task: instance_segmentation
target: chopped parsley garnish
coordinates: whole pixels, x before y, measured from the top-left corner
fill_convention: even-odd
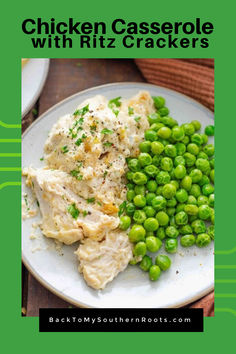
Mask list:
[[[37,199],[36,201],[38,208],[40,205],[39,201]]]
[[[75,143],[77,146],[80,146],[84,139],[88,138],[87,137],[84,133],[82,136],[82,137],[77,139]]]
[[[133,119],[137,122],[140,122],[138,121],[142,118],[140,116]]]
[[[108,171],[106,170],[103,175],[104,179],[108,173]]]
[[[126,208],[126,201],[124,201],[121,205],[120,203],[119,209],[118,216],[121,216],[124,212]]]
[[[129,116],[133,115],[134,111],[133,107],[128,107],[128,112]]]
[[[113,131],[106,128],[104,128],[101,132],[101,134],[108,135],[109,134],[113,134]]]
[[[84,116],[89,110],[89,105],[86,106],[81,109],[76,110],[73,114],[74,116],[78,116],[79,115]]]
[[[113,144],[110,142],[104,142],[103,145],[107,147],[109,147]]]
[[[88,211],[84,210],[83,213],[83,215],[84,217],[88,215]]]
[[[87,199],[87,203],[94,203],[95,202],[95,198],[93,197],[94,198],[89,198]]]
[[[61,148],[62,153],[64,153],[64,154],[68,152],[69,150],[68,151],[68,146],[66,145],[62,147]]]
[[[70,172],[71,176],[76,177],[78,181],[79,180],[82,180],[83,176],[80,174],[79,176],[80,171],[75,170],[71,170]]]
[[[75,203],[72,203],[74,204],[69,205],[67,209],[67,210],[71,215],[74,219],[77,219],[80,213],[80,212],[76,207]]]
[[[91,125],[90,128],[91,133],[94,134],[95,130],[96,132],[97,125]]]
[[[44,159],[44,157],[42,157],[41,156],[40,161],[43,161]]]
[[[120,101],[121,97],[117,97],[113,99],[112,99],[108,102],[108,106],[111,110],[112,109],[113,112],[117,117],[119,113],[119,110],[117,110],[113,107],[119,107],[121,106],[121,102]]]
[[[97,203],[100,207],[102,205],[101,202],[97,201]]]

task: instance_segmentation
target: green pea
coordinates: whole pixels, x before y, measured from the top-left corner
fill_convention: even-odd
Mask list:
[[[188,198],[188,194],[186,190],[184,189],[179,189],[176,193],[176,198],[178,202],[182,203],[186,202]]]
[[[157,189],[157,182],[153,180],[149,180],[151,181],[148,181],[146,186],[148,191],[153,192],[155,192]]]
[[[209,125],[205,127],[205,134],[208,136],[213,136],[214,134],[214,126],[213,125]]]
[[[210,178],[213,183],[214,183],[214,169],[212,169],[210,173]]]
[[[176,180],[172,180],[171,179],[170,184],[173,184],[175,186],[176,190],[179,189],[179,182]]]
[[[151,165],[145,167],[144,170],[145,174],[149,176],[150,177],[154,177],[158,174],[159,170],[155,165],[151,164]]]
[[[160,141],[162,143],[164,147],[169,144],[169,138],[168,140],[164,139],[163,139],[159,137],[158,141],[159,139],[159,143]]]
[[[175,215],[176,211],[177,210],[173,207],[170,207],[166,209],[166,211],[168,215],[168,216],[172,216]]]
[[[144,222],[144,227],[146,231],[156,231],[158,229],[159,225],[159,223],[157,219],[152,217],[151,218],[147,218]]]
[[[196,183],[200,181],[202,177],[202,173],[201,170],[197,169],[193,169],[190,173],[190,175],[189,175],[191,178],[193,183]]]
[[[183,235],[192,234],[193,231],[190,225],[188,224],[186,225],[184,225],[180,227],[179,232]]]
[[[140,143],[139,146],[140,151],[144,153],[147,153],[151,151],[151,142],[149,141],[144,141]]]
[[[143,256],[141,257],[145,256],[145,255],[147,251],[146,243],[142,241],[141,241],[137,243],[134,248],[133,252],[135,256]]]
[[[145,206],[146,204],[146,200],[144,196],[142,195],[136,195],[133,200],[134,205],[141,208]]]
[[[190,195],[192,195],[196,198],[198,198],[199,195],[201,195],[201,190],[198,184],[192,184],[192,186],[190,190]]]
[[[165,248],[166,252],[171,253],[172,253],[172,254],[177,252],[178,243],[177,239],[170,238],[166,240],[165,244]]]
[[[153,141],[151,145],[151,149],[152,153],[156,155],[160,155],[164,150],[164,146],[161,142],[157,141]]]
[[[205,247],[210,244],[211,240],[211,238],[208,234],[204,233],[200,233],[202,234],[198,234],[196,240],[196,245],[199,247]]]
[[[181,141],[186,145],[188,145],[190,140],[188,136],[185,136]]]
[[[158,186],[156,191],[156,195],[162,195],[163,189],[164,186],[162,185],[160,186]]]
[[[207,205],[202,205],[199,207],[198,214],[199,218],[203,220],[206,220],[210,218],[211,216],[211,208]]]
[[[157,132],[153,130],[149,129],[150,130],[146,130],[144,136],[145,136],[145,140],[147,140],[152,142],[156,140],[157,140]]]
[[[152,265],[152,261],[151,257],[150,257],[146,255],[145,255],[142,260],[139,266],[140,266],[141,269],[146,272],[149,271],[149,270]]]
[[[151,281],[155,281],[159,279],[157,278],[159,278],[161,274],[161,270],[159,266],[155,265],[152,265],[149,270],[149,277]]]
[[[152,160],[153,165],[155,165],[157,167],[160,165],[161,157],[162,156],[156,155],[153,157],[153,162]]]
[[[145,196],[146,189],[144,185],[136,185],[134,188],[135,195],[140,195],[138,194]]]
[[[138,185],[142,185],[146,184],[148,179],[147,180],[147,176],[144,173],[140,172],[135,172],[133,176],[133,182]]]
[[[161,270],[164,271],[170,268],[171,264],[171,261],[169,257],[165,255],[158,255],[155,260],[155,264],[160,267]]]
[[[184,211],[189,215],[197,215],[199,210],[198,211],[198,207],[195,205],[191,204],[187,204],[185,207]]]
[[[130,204],[129,202],[126,206],[126,211],[127,215],[132,216],[134,212],[136,209],[135,205],[134,204],[130,202]]]
[[[194,235],[190,234],[187,234],[183,236],[180,239],[180,244],[184,247],[190,247],[194,245],[196,240],[195,239]]]
[[[146,233],[145,228],[144,230],[143,226],[134,224],[131,229],[128,235],[129,237],[130,242],[136,243],[140,241],[145,241],[145,237]]]
[[[176,156],[174,160],[174,165],[175,167],[179,165],[185,165],[185,160],[183,156]]]
[[[190,195],[188,197],[187,204],[197,205],[197,200],[194,196]]]
[[[210,163],[210,167],[214,169],[214,165],[215,159],[214,158],[209,161]]]
[[[195,155],[192,154],[188,152],[184,153],[183,155],[185,159],[186,166],[190,167],[193,166],[194,166],[196,159]]]
[[[126,230],[130,227],[131,221],[130,217],[128,216],[122,216],[120,217],[120,221],[119,228],[122,230]]]
[[[167,213],[163,211],[159,211],[156,215],[156,218],[160,226],[164,226],[168,225],[169,221],[169,217]]]
[[[167,205],[166,203],[167,207],[175,207],[177,203],[176,199],[174,197],[172,198],[167,200]]]
[[[150,193],[147,193],[145,197],[146,197],[146,204],[150,206],[152,205],[152,201],[156,196],[156,194],[152,192],[148,192]]]
[[[183,203],[179,203],[176,208],[176,213],[179,213],[180,211],[184,211],[185,207],[186,204]]]
[[[208,197],[203,195],[200,195],[197,200],[198,207],[199,206],[204,205],[208,205],[209,203]]]
[[[167,107],[163,107],[158,110],[158,111],[161,116],[161,117],[165,116],[169,114],[169,109]]]
[[[154,253],[158,251],[161,247],[162,245],[162,241],[156,237],[152,236],[148,236],[146,239],[146,243],[147,249],[148,251]]]
[[[182,180],[180,184],[182,188],[186,190],[186,191],[190,191],[191,190],[192,182],[192,178],[189,176],[185,176]]]
[[[150,127],[150,129],[156,131],[156,132],[162,127],[164,127],[164,124],[159,122],[155,122],[157,123],[153,123]]]
[[[195,120],[194,119],[191,123],[194,125],[195,131],[197,131],[201,129],[201,123],[199,121]]]
[[[152,162],[152,158],[150,154],[146,153],[140,153],[139,157],[138,155],[138,160],[141,166],[144,167],[151,164]]]
[[[167,144],[169,145],[166,145],[164,150],[166,155],[169,157],[173,158],[177,156],[177,151],[175,146],[171,144]]]
[[[186,135],[190,136],[194,134],[195,132],[195,128],[193,124],[191,123],[185,123],[187,124],[183,124],[183,128]]]
[[[202,193],[207,196],[213,193],[214,193],[214,186],[213,186],[210,184],[207,184],[203,185],[202,189]]]
[[[168,172],[166,171],[161,171],[157,174],[156,178],[156,182],[160,185],[164,185],[170,182],[171,177],[170,176]]]
[[[210,157],[214,155],[214,145],[210,144],[209,144],[205,146],[204,145],[203,152],[204,152]]]
[[[175,216],[175,221],[177,225],[186,225],[188,222],[188,216],[186,212],[182,211],[178,212]]]
[[[165,158],[162,158],[161,162],[161,166],[162,170],[167,171],[171,171],[172,167],[173,169],[173,164],[172,159],[168,157],[163,157]]]
[[[172,226],[178,227],[178,226],[175,221],[175,216],[171,216],[170,219],[169,223],[171,227]]]
[[[174,126],[172,129],[172,136],[175,141],[179,141],[183,139],[185,135],[184,130],[182,127],[178,126]]]
[[[138,159],[134,159],[136,158],[129,160],[128,165],[129,169],[133,172],[135,172],[140,171],[141,167],[140,162],[139,163]]]
[[[126,195],[126,199],[130,202],[132,201],[135,195],[135,191],[133,190],[128,190]]]
[[[128,190],[134,190],[135,185],[132,183],[127,183],[127,185],[126,185]]]
[[[165,99],[163,97],[159,96],[153,96],[152,99],[153,97],[154,107],[155,105],[156,109],[160,109],[160,108],[164,107],[165,103]]]
[[[133,215],[133,218],[136,224],[142,224],[144,223],[146,219],[146,215],[144,211],[142,210],[136,210]]]
[[[214,239],[214,225],[212,225],[208,227],[207,232],[209,236],[210,236],[213,241]]]
[[[201,179],[198,183],[201,187],[202,186],[206,184],[209,184],[210,182],[210,180],[208,176],[204,175],[203,175]]]
[[[197,144],[191,143],[189,145],[188,143],[187,150],[188,152],[194,155],[198,155],[199,151],[199,148]]]
[[[205,134],[200,135],[202,136],[203,144],[207,144],[208,142],[208,136]]]
[[[160,138],[164,139],[168,139],[171,136],[172,132],[170,128],[166,127],[162,127],[158,130],[157,134]]]
[[[126,176],[127,180],[133,182],[133,175],[134,173],[130,171],[129,170],[126,174]]]
[[[156,213],[156,212],[153,207],[149,206],[145,206],[143,210],[148,218],[153,217]]]
[[[178,179],[180,179],[184,178],[184,177],[186,174],[186,169],[184,165],[181,164],[177,166],[174,170],[175,177]]]
[[[154,123],[157,123],[161,121],[160,115],[156,112],[157,113],[153,113],[149,115],[148,116],[147,118],[150,125]]]
[[[177,151],[177,155],[180,156],[184,155],[185,151],[186,151],[186,147],[184,143],[178,142],[175,146]]]
[[[169,116],[163,116],[162,118],[161,116],[161,120],[163,124],[171,128],[172,128],[177,125],[178,125],[178,122],[176,120]]]
[[[195,219],[197,220],[193,221],[191,225],[193,230],[196,234],[200,234],[205,232],[206,230],[206,226],[203,220]]]
[[[207,154],[206,154],[202,151],[201,150],[197,156],[198,159],[204,159],[208,160],[208,158]],[[200,169],[198,166],[197,167]]]
[[[177,238],[179,234],[179,232],[176,227],[172,226],[168,226],[165,231],[167,236],[171,238]]]
[[[203,172],[203,173],[209,170],[210,166],[210,164],[208,160],[207,159],[199,158],[195,161],[197,162],[195,163],[197,168]]]
[[[169,183],[169,184],[164,185],[163,188],[162,192],[163,196],[167,199],[170,199],[174,197],[176,193],[176,187],[172,184]]]
[[[164,227],[159,227],[156,233],[156,236],[161,240],[163,240],[166,236]]]
[[[199,146],[201,146],[203,143],[203,139],[201,134],[196,133],[192,135],[191,138],[191,142]]]
[[[214,224],[215,220],[215,216],[213,212],[211,216],[211,223]]]
[[[209,197],[208,201],[209,199],[209,205],[210,207],[214,207],[214,194],[210,194]]]

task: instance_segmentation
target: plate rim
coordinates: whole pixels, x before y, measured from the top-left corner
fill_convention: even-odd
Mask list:
[[[85,94],[97,89],[116,86],[125,85],[129,86],[136,85],[141,85],[146,87],[159,88],[163,89],[171,94],[174,94],[184,98],[185,100],[190,101],[195,105],[203,109],[214,119],[214,112],[199,102],[192,98],[186,95],[174,90],[167,88],[163,86],[151,84],[144,82],[122,82],[109,83],[91,87],[89,88],[75,93],[58,102],[43,113],[33,122],[30,125],[24,132],[22,135],[22,144],[24,138],[33,127],[48,114],[56,108],[73,99],[77,96],[81,94]],[[65,301],[82,308],[97,308],[94,306],[90,306],[79,301],[76,301],[68,295],[65,295],[58,290],[39,275],[37,271],[33,269],[27,261],[25,257],[21,247],[21,258],[23,263],[27,269],[35,278],[38,282],[48,290]],[[214,281],[211,285],[194,297],[189,300],[182,301],[176,304],[175,307],[169,306],[164,308],[177,308],[185,306],[196,301],[209,293],[214,290]],[[21,233],[21,241],[22,239],[22,231]],[[48,63],[48,69],[49,67],[49,61]]]
[[[49,70],[50,62],[50,58],[29,58],[29,60],[34,59],[41,59],[45,60],[45,66],[44,70],[39,87],[35,94],[33,99],[32,99],[31,103],[26,106],[24,110],[22,110],[22,101],[21,104],[21,117],[24,118],[25,116],[30,110],[33,106],[37,100],[41,93],[47,78]],[[22,83],[22,73],[21,75],[21,85]],[[24,70],[24,67],[21,69]],[[27,66],[27,63],[26,64]]]

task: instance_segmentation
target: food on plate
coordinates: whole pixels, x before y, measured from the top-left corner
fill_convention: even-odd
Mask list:
[[[162,272],[170,269],[171,261],[167,255],[159,254],[164,247],[166,254],[173,254],[178,251],[178,238],[182,247],[206,247],[214,238],[214,146],[208,143],[208,137],[214,134],[214,126],[206,126],[204,135],[200,132],[201,124],[196,120],[179,126],[177,121],[170,116],[163,97],[151,97],[148,92],[142,91],[130,99],[114,98],[109,100],[100,95],[87,99],[71,114],[61,117],[52,128],[44,147],[44,158],[45,166],[41,168],[25,167],[23,173],[26,177],[26,185],[32,189],[39,206],[42,218],[41,228],[44,235],[69,245],[79,240],[78,248],[75,253],[79,262],[79,269],[88,285],[96,289],[102,289],[130,264],[138,264],[143,271],[148,272],[151,281],[158,280]],[[159,252],[153,263],[151,254]]]

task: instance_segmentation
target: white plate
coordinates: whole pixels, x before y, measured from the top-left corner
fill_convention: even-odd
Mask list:
[[[54,293],[73,304],[84,307],[118,307],[123,308],[128,307],[137,308],[180,307],[197,299],[208,293],[213,289],[214,281],[214,266],[213,243],[208,247],[200,249],[195,246],[185,249],[179,246],[179,251],[175,255],[171,255],[172,265],[170,269],[162,274],[158,282],[150,282],[147,274],[143,272],[136,266],[130,266],[123,272],[102,291],[96,291],[87,286],[82,276],[77,271],[78,262],[74,253],[78,245],[63,246],[63,256],[56,250],[53,241],[41,235],[37,240],[30,239],[32,221],[38,220],[36,218],[23,221],[22,226],[22,255],[24,263],[37,280]],[[205,126],[213,123],[213,114],[202,105],[184,95],[164,88],[142,83],[119,83],[97,87],[81,92],[70,97],[53,107],[36,120],[23,135],[23,159],[22,166],[42,167],[44,163],[39,160],[43,153],[43,147],[49,131],[58,118],[67,113],[72,113],[81,102],[89,97],[99,94],[112,98],[119,96],[128,98],[134,95],[140,90],[147,90],[153,95],[162,95],[166,100],[166,104],[170,109],[170,114],[181,123],[197,119]],[[23,192],[31,193],[22,183]],[[166,253],[162,249],[160,253]]]
[[[49,64],[49,59],[45,58],[33,58],[28,60],[22,69],[21,80],[21,93],[22,91],[21,100],[21,106],[22,118],[30,110],[38,98],[41,92],[48,74]]]

